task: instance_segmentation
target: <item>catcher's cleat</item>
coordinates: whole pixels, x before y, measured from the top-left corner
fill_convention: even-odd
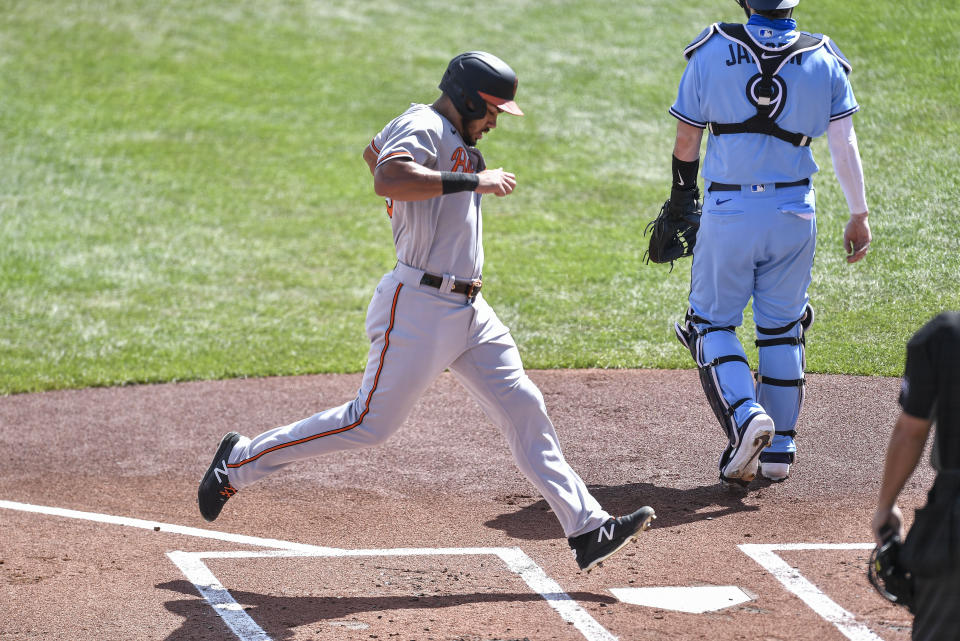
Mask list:
[[[758,470],[759,457],[763,449],[769,446],[773,439],[775,431],[774,422],[767,414],[761,412],[752,415],[738,431],[738,442],[733,446],[726,449],[720,463],[720,480],[730,482],[734,482],[744,485],[754,479]]]
[[[761,462],[759,468],[759,473],[763,478],[773,482],[780,482],[784,481],[789,477],[790,469],[790,464],[786,463],[767,463]]]
[[[727,465],[734,450],[730,445],[723,452],[719,463],[719,467],[721,471],[719,478],[724,487],[733,490],[745,488],[749,485],[749,481],[744,480],[740,478],[729,478],[725,477],[722,471]]]
[[[759,460],[759,472],[762,477],[773,482],[782,482],[789,477],[790,469],[795,460],[796,447],[793,437],[787,434],[776,434],[771,447],[761,453]]]
[[[654,510],[650,507],[645,506],[630,514],[620,517],[610,519],[600,527],[584,534],[567,539],[580,569],[589,572],[599,564],[636,538],[643,531],[649,528],[652,521],[656,518]]]
[[[232,449],[241,438],[237,432],[230,432],[223,437],[211,464],[201,480],[198,489],[198,504],[201,514],[205,520],[212,522],[218,517],[226,501],[238,491],[229,482],[227,464]]]

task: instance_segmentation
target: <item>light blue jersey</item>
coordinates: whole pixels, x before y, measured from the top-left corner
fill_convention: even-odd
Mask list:
[[[680,82],[677,100],[669,111],[673,116],[695,127],[706,128],[708,123],[739,123],[755,115],[758,110],[748,97],[747,86],[760,72],[752,53],[745,47],[727,38],[714,24],[698,36],[685,52],[689,60]],[[795,56],[777,72],[784,88],[775,122],[784,129],[814,138],[824,135],[830,121],[848,117],[859,109],[847,76],[851,67],[829,38],[820,35],[823,45]],[[790,182],[811,177],[818,169],[809,146],[797,146],[769,135],[754,133],[709,135],[701,173],[706,181],[733,184]],[[763,55],[775,56],[778,50],[793,43],[800,35],[793,19],[773,20],[754,14],[746,25],[747,33],[764,51]]]
[[[814,318],[808,295],[816,244],[816,193],[810,178],[818,169],[810,149],[810,141],[825,134],[832,121],[848,118],[859,109],[848,79],[850,65],[828,37],[796,31],[796,21],[752,15],[747,25],[717,23],[702,32],[686,49],[687,64],[671,114],[688,125],[710,131],[701,171],[705,182],[701,218],[693,254],[688,314],[676,333],[694,357],[707,398],[730,441],[719,462],[721,480],[745,484],[758,473],[775,482],[786,479],[796,458],[796,427],[804,399],[805,333]],[[758,356],[756,378],[736,332],[751,298]]]

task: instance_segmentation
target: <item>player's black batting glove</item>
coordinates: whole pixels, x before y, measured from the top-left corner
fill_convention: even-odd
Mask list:
[[[652,231],[648,248],[643,258],[648,263],[670,263],[672,269],[674,260],[692,255],[696,240],[696,235],[700,225],[701,210],[700,193],[696,186],[686,189],[674,186],[671,191],[671,196],[663,205],[657,218],[649,223],[644,230],[644,236]]]

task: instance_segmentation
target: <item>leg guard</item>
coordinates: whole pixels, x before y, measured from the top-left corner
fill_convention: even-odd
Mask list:
[[[744,424],[749,417],[762,410],[757,404],[749,365],[742,347],[732,326],[711,326],[707,320],[695,316],[689,309],[683,324],[675,323],[675,329],[678,339],[690,352],[698,368],[700,381],[708,401],[730,443],[732,449],[739,445],[738,425]]]
[[[794,441],[796,424],[804,401],[805,333],[812,323],[814,316],[813,308],[808,304],[801,318],[785,327],[772,328],[756,327],[759,358],[756,392],[758,401],[775,421],[776,433],[772,445],[760,455],[760,463],[773,463],[790,464],[794,462],[796,449]]]

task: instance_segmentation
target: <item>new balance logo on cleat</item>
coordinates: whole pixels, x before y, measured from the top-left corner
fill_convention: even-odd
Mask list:
[[[607,530],[602,526],[598,529],[598,533],[597,542],[601,543],[605,535],[608,540],[613,540],[613,534],[616,523],[611,520],[609,530]]]
[[[636,538],[643,531],[649,528],[651,523],[656,517],[653,509],[645,506],[631,514],[616,518],[612,518],[596,529],[578,536],[568,538],[568,542],[580,569],[588,572]]]
[[[198,489],[198,507],[204,519],[211,522],[217,518],[227,500],[237,493],[237,489],[230,484],[227,464],[232,450],[241,437],[236,432],[230,432],[223,437],[210,465],[200,482]]]
[[[222,465],[222,469],[218,465],[213,471],[216,477],[217,483],[222,483],[225,478],[226,480],[228,476],[227,463],[226,459],[222,459],[220,463]],[[224,476],[221,479],[221,473]]]

